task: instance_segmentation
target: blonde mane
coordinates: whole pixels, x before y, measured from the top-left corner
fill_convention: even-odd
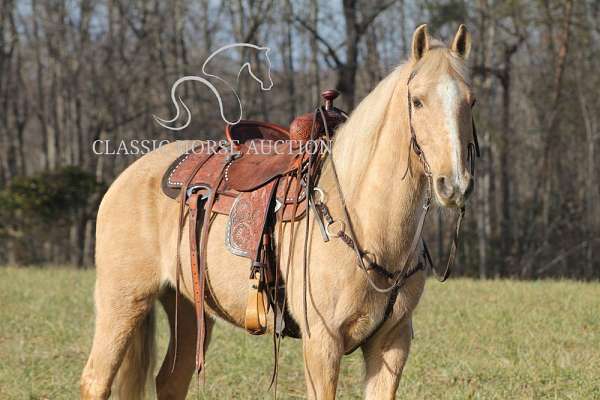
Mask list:
[[[356,185],[361,178],[364,170],[373,156],[374,151],[388,113],[389,106],[399,84],[407,74],[407,66],[411,63],[406,63],[397,67],[370,92],[359,104],[351,114],[347,122],[337,130],[334,149],[334,159],[340,171],[356,171],[354,175],[347,184],[351,187]]]

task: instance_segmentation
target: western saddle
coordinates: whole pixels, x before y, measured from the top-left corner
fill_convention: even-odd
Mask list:
[[[212,294],[206,288],[206,249],[211,217],[215,213],[228,215],[225,244],[232,253],[250,259],[250,275],[245,327],[250,334],[262,334],[266,332],[268,311],[274,312],[275,327],[274,335],[299,337],[297,324],[285,311],[285,292],[280,287],[279,245],[275,243],[274,229],[284,222],[293,223],[303,218],[312,204],[313,184],[318,177],[323,158],[322,152],[309,151],[309,139],[313,146],[326,138],[346,119],[346,114],[333,106],[333,100],[340,94],[333,89],[321,93],[325,103],[314,112],[299,116],[292,122],[289,129],[272,123],[244,120],[235,125],[226,125],[225,134],[227,143],[214,149],[204,146],[204,142],[176,159],[163,175],[162,187],[165,194],[180,201],[178,246],[182,238],[185,208],[188,208],[189,236],[195,307],[198,326],[196,366],[198,372],[202,369],[204,361],[204,301],[212,301]],[[181,269],[178,255],[177,264],[177,288],[178,292]]]

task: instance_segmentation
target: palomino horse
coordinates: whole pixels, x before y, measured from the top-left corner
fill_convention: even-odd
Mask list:
[[[340,185],[354,228],[356,242],[390,272],[398,271],[412,256],[409,249],[428,194],[428,182],[432,182],[434,197],[440,206],[458,208],[463,206],[472,184],[467,150],[472,137],[471,110],[473,100],[465,61],[470,51],[470,37],[464,26],[460,27],[450,47],[431,39],[424,24],[414,32],[411,58],[387,77],[364,99],[337,133],[333,154]],[[106,399],[113,392],[125,399],[143,398],[146,379],[152,370],[153,309],[156,299],[161,302],[169,317],[172,338],[177,333],[177,356],[173,371],[174,344],[172,340],[165,360],[156,379],[158,399],[184,399],[195,368],[195,325],[191,274],[188,268],[183,269],[178,330],[174,326],[176,265],[174,255],[179,250],[183,265],[189,265],[190,257],[187,245],[176,248],[178,229],[178,203],[161,194],[161,177],[166,168],[181,152],[181,146],[173,144],[142,157],[121,174],[107,193],[99,209],[97,232],[96,328],[91,353],[81,378],[81,396],[85,399]],[[412,314],[424,289],[425,275],[421,269],[410,276],[401,287],[393,308],[383,323],[388,295],[374,290],[357,264],[355,254],[340,240],[323,241],[317,228],[308,232],[309,255],[307,319],[310,333],[304,323],[302,245],[288,253],[284,245],[282,261],[291,257],[292,267],[286,280],[289,309],[301,329],[308,399],[334,399],[342,355],[357,346],[361,347],[366,367],[365,399],[393,399],[409,352]],[[242,327],[246,305],[248,270],[247,260],[232,255],[223,244],[226,216],[215,215],[208,242],[208,273],[211,291],[220,310],[208,309],[208,332],[213,328],[215,316]],[[339,219],[344,215],[331,162],[326,162],[318,186],[325,192],[330,214]],[[378,286],[390,285],[382,275],[369,272],[370,278]],[[296,241],[304,241],[304,229],[297,229]],[[423,163],[416,148],[426,155],[427,163]],[[412,147],[412,130],[419,145]],[[288,228],[283,235],[289,239],[290,233]],[[411,173],[404,175],[408,165]]]

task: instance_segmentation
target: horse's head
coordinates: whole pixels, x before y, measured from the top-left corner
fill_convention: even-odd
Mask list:
[[[461,207],[473,188],[473,177],[469,166],[474,156],[472,113],[471,109],[475,101],[470,87],[468,73],[465,63],[470,51],[471,39],[464,25],[460,26],[449,49],[440,42],[429,38],[426,25],[422,25],[414,32],[412,46],[412,72],[408,81],[408,99],[411,116],[409,120],[417,143],[416,151],[422,150],[424,158],[432,176],[433,191],[439,204],[445,207]]]
[[[269,57],[270,48],[264,47],[255,46],[258,51],[256,57],[260,65],[253,66],[248,62],[243,65],[238,74],[238,78],[244,68],[247,68],[249,73],[251,77],[261,85],[261,90],[266,91],[270,90],[273,86],[273,82],[271,76],[271,61]]]

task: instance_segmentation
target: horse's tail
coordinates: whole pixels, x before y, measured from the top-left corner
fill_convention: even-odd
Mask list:
[[[156,327],[154,306],[139,326],[135,329],[134,334],[128,347],[126,353],[115,378],[112,392],[118,399],[127,400],[136,400],[144,398],[148,387],[151,383],[155,360],[155,333]]]

